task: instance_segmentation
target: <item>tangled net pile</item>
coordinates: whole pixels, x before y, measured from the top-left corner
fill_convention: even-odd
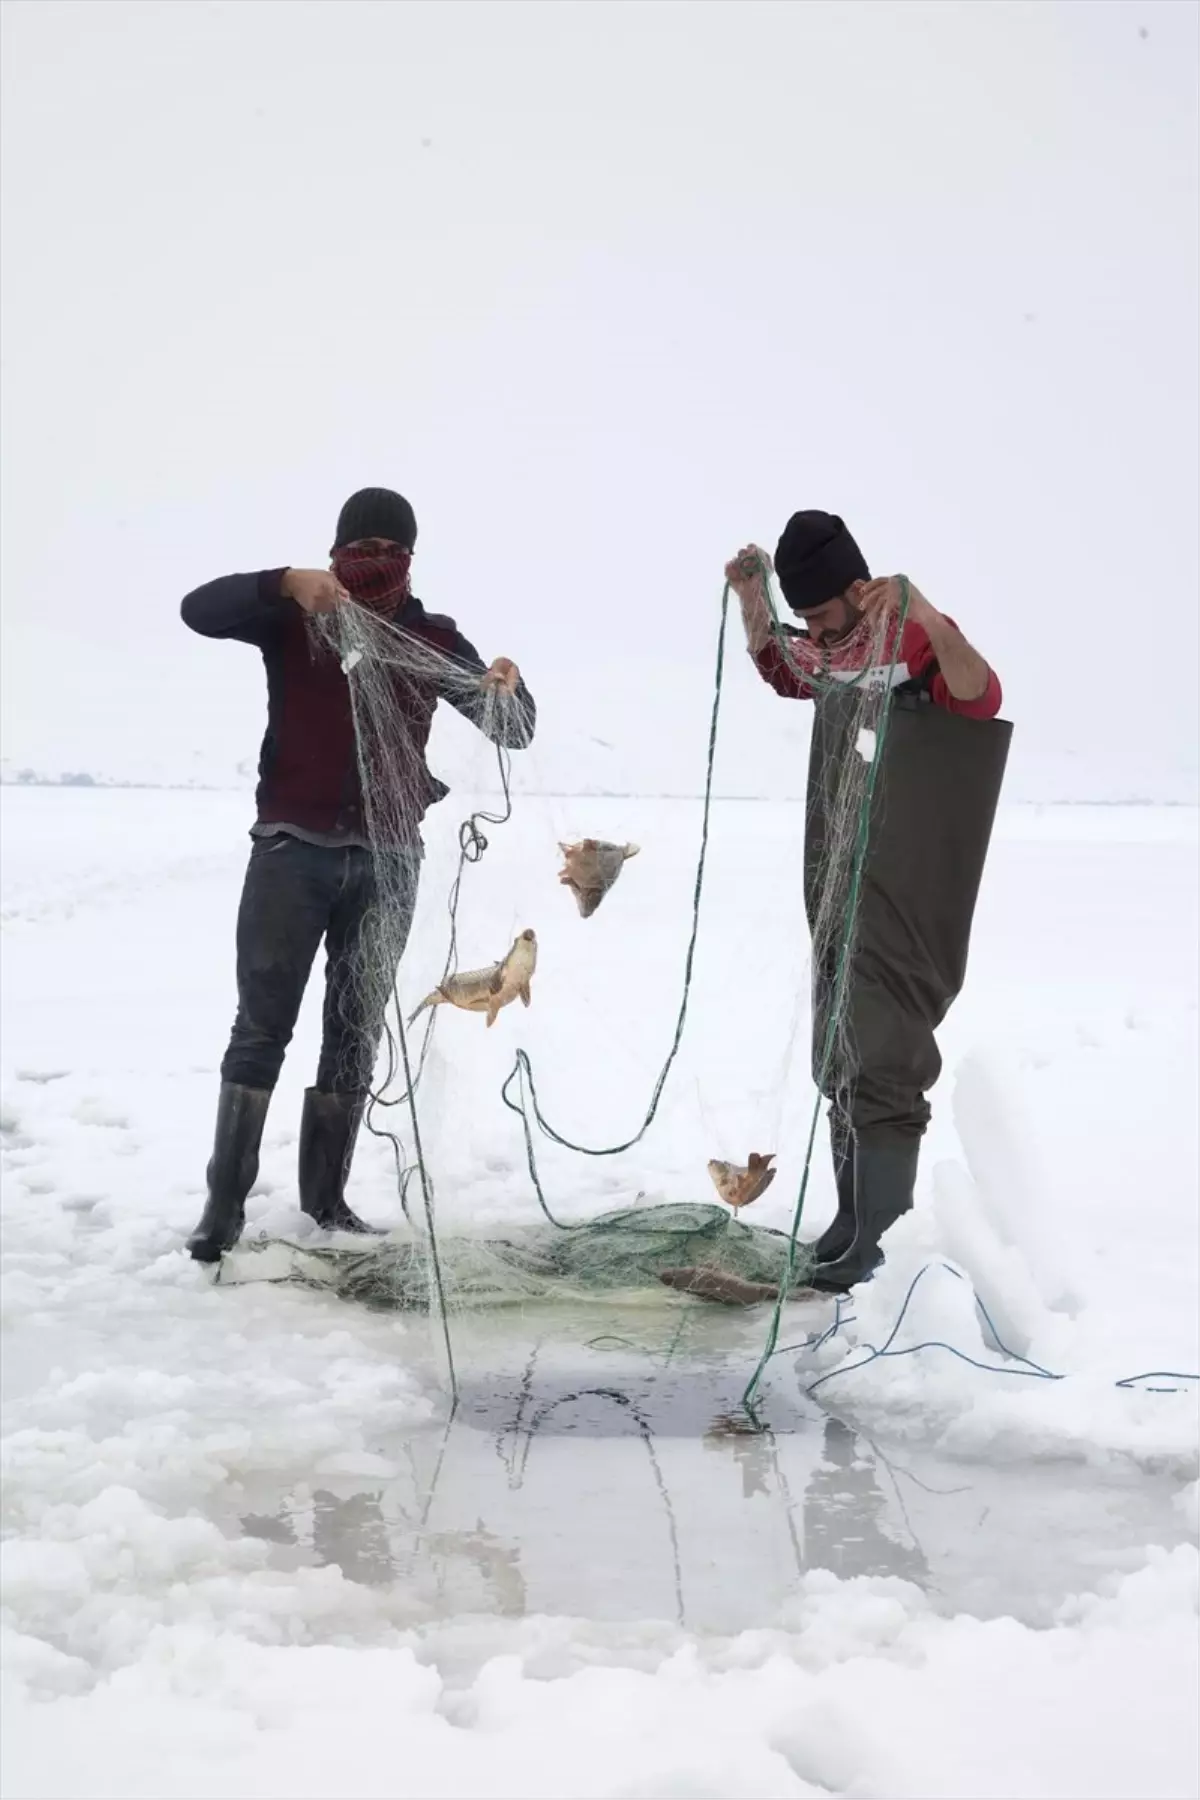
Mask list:
[[[313,620],[315,638],[343,662],[351,692],[367,833],[376,876],[377,904],[360,943],[355,978],[360,996],[377,1019],[389,1011],[387,1072],[372,1098],[374,1106],[407,1107],[408,1131],[390,1131],[409,1229],[369,1248],[306,1250],[290,1278],[334,1287],[340,1294],[378,1306],[427,1309],[440,1315],[454,1379],[449,1318],[455,1308],[570,1297],[663,1294],[663,1271],[692,1266],[767,1285],[778,1297],[764,1361],[774,1349],[782,1303],[804,1283],[810,1262],[798,1238],[820,1106],[849,1090],[857,1063],[846,1001],[876,776],[882,757],[903,613],[862,625],[830,653],[781,623],[768,572],[759,569],[760,592],[769,607],[775,650],[815,698],[805,901],[812,941],[813,1075],[819,1091],[790,1232],[748,1225],[720,1206],[698,1203],[637,1206],[574,1224],[561,1224],[547,1203],[535,1155],[535,1133],[592,1156],[610,1155],[634,1146],[649,1129],[682,1035],[699,924],[723,681],[729,588],[723,593],[692,927],[675,1036],[640,1129],[620,1146],[571,1145],[542,1115],[525,1052],[505,1085],[504,1100],[523,1120],[532,1187],[543,1217],[500,1236],[437,1238],[435,1181],[421,1147],[417,1090],[436,1015],[428,1013],[419,1057],[413,1061],[397,996],[396,971],[412,918],[411,863],[421,815],[446,790],[429,775],[409,722],[444,697],[497,744],[506,810],[474,816],[461,827],[459,865],[450,894],[450,939],[443,978],[457,966],[457,904],[464,868],[487,848],[479,822],[503,823],[510,814],[506,751],[526,741],[514,696],[481,688],[480,671],[354,604]],[[423,1209],[415,1219],[407,1197],[413,1173],[419,1176]],[[404,1083],[399,1095],[387,1091],[398,1076]]]
[[[463,1309],[604,1297],[611,1299],[665,1293],[661,1276],[680,1270],[717,1271],[732,1283],[776,1287],[788,1280],[802,1286],[802,1269],[787,1272],[789,1240],[785,1233],[746,1224],[718,1205],[677,1203],[637,1207],[606,1213],[580,1226],[563,1229],[542,1222],[507,1230],[503,1236],[442,1238],[440,1249],[442,1275],[449,1304]],[[289,1278],[304,1284],[331,1288],[341,1297],[385,1309],[425,1311],[430,1303],[429,1265],[422,1238],[397,1236],[365,1250],[304,1249]]]

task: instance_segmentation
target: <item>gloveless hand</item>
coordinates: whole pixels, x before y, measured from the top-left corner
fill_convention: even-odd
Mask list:
[[[289,568],[284,574],[281,583],[281,591],[285,597],[292,599],[307,613],[314,614],[330,612],[350,598],[348,592],[331,572]]]
[[[765,573],[770,573],[773,565],[769,554],[756,545],[751,544],[744,547],[725,566],[725,577],[731,588],[741,599],[761,590]]]
[[[520,672],[514,661],[504,657],[497,657],[492,663],[483,676],[480,684],[484,691],[514,693],[520,680]]]
[[[894,576],[871,580],[865,584],[856,598],[856,604],[863,616],[876,625],[888,614],[899,614],[902,592],[901,577]],[[906,618],[928,629],[931,622],[936,626],[941,616],[910,579],[908,583],[908,605]]]

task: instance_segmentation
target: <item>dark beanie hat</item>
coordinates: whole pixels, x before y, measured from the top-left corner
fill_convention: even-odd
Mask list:
[[[855,581],[869,579],[869,569],[860,549],[840,518],[818,510],[796,512],[788,521],[775,552],[775,568],[783,594],[792,610],[800,614],[815,608],[844,593]]]
[[[333,549],[337,550],[362,539],[373,538],[387,539],[410,551],[414,548],[417,535],[415,515],[409,502],[399,494],[383,488],[367,488],[357,492],[346,501],[339,515]]]

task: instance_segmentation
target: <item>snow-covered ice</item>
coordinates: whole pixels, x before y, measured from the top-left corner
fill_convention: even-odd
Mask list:
[[[767,1321],[667,1297],[654,1307],[543,1307],[451,1321],[464,1403],[448,1429],[443,1363],[432,1327],[265,1280],[257,1234],[304,1240],[293,1187],[300,1091],[314,1067],[319,998],[315,981],[271,1116],[237,1279],[217,1287],[179,1248],[200,1206],[219,1061],[233,1008],[232,921],[247,844],[245,794],[6,789],[3,796],[4,1793],[19,1796],[1124,1796],[1196,1794],[1196,1396],[1117,1387],[1145,1370],[1196,1371],[1196,813],[1176,808],[1014,807],[1002,812],[976,923],[969,984],[940,1036],[945,1059],[914,1212],[888,1238],[889,1265],[826,1344],[829,1306],[790,1308],[764,1393],[764,1437],[720,1430],[761,1351]],[[678,997],[699,816],[694,802],[520,799],[463,891],[463,961],[487,961],[528,921],[542,944],[534,1007],[485,1033],[468,1016],[440,1019],[421,1100],[443,1231],[489,1229],[533,1216],[519,1122],[498,1100],[518,1042],[531,1053],[545,1112],[567,1136],[605,1145],[636,1128],[668,1044]],[[799,805],[718,802],[689,1029],[657,1123],[636,1151],[595,1162],[544,1147],[540,1167],[554,1206],[573,1219],[624,1202],[709,1198],[705,1160],[774,1147],[781,1175],[756,1214],[787,1222],[808,1130]],[[441,957],[460,793],[437,814],[402,994],[419,997]],[[554,881],[557,840],[587,833],[644,846],[598,915],[584,923]],[[400,1220],[389,1146],[364,1140],[351,1199],[380,1223]],[[895,1350],[936,1340],[1006,1372],[990,1375],[938,1348],[850,1367],[884,1342],[919,1275]],[[822,1226],[833,1207],[822,1136],[804,1231]],[[1054,1382],[1011,1373],[991,1329],[1010,1350],[1067,1379]]]

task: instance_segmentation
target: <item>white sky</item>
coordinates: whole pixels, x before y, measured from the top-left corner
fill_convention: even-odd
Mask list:
[[[1197,8],[1188,0],[690,3],[248,0],[5,0],[3,77],[3,727],[7,757],[156,770],[181,748],[218,769],[257,750],[264,700],[254,653],[197,641],[178,621],[178,599],[198,581],[238,568],[325,561],[339,502],[358,484],[393,484],[411,497],[421,526],[415,587],[431,606],[454,614],[485,655],[515,655],[546,709],[540,754],[552,761],[557,724],[603,726],[612,701],[635,765],[704,712],[723,559],[751,537],[770,547],[796,506],[843,511],[878,573],[904,568],[998,666],[1023,755],[1066,751],[1094,770],[1130,754],[1175,769],[1195,762],[1197,646]]]

